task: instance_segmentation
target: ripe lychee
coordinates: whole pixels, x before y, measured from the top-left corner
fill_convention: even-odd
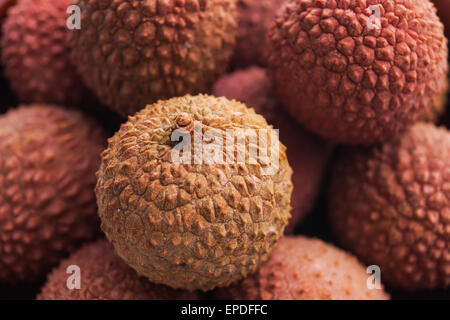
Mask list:
[[[69,258],[65,260],[49,274],[47,282],[43,287],[37,298],[40,300],[180,300],[191,300],[198,299],[198,294],[173,289],[160,285],[151,284],[147,279],[139,277],[136,272],[123,262],[115,252],[111,244],[102,239],[96,242],[88,244],[72,254]],[[69,276],[76,276],[76,271],[80,274],[79,284],[75,278],[72,285],[80,284],[79,288],[69,288],[67,284]]]
[[[94,192],[95,180],[95,173],[100,163],[100,154],[106,143],[106,138],[101,128],[79,112],[52,106],[31,105],[12,110],[0,117],[0,282],[34,281],[40,278],[66,255],[74,250],[81,242],[89,240],[99,231],[99,226]]]
[[[447,70],[447,40],[444,35],[444,29],[430,0],[382,1],[343,1],[330,1],[314,0],[306,1],[288,0],[278,15],[276,23],[269,33],[268,62],[270,73],[281,101],[287,108],[293,117],[308,129],[330,140],[351,145],[367,145],[388,140],[397,133],[423,118],[430,109],[438,95],[442,93]]]
[[[277,245],[271,253],[268,260],[260,266],[256,272],[235,285],[217,290],[216,296],[221,299],[250,300],[385,300],[390,298],[381,288],[368,289],[368,275],[364,266],[360,264],[355,257],[335,247],[320,240],[300,237],[284,237]]]
[[[338,240],[366,263],[378,265],[385,283],[401,289],[413,291],[429,289],[446,288],[450,287],[450,132],[443,128],[438,128],[431,124],[420,124],[415,125],[388,142],[367,149],[350,148],[343,150],[335,169],[329,192],[330,222]]]

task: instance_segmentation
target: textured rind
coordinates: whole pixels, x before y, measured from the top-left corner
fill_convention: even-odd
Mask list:
[[[437,128],[430,124],[417,124],[404,133],[397,136],[390,142],[368,149],[347,149],[342,152],[335,169],[329,192],[330,222],[338,240],[366,263],[379,265],[385,283],[402,289],[413,291],[440,288],[448,288],[450,284],[450,134],[445,128]]]
[[[22,0],[9,10],[3,26],[3,33],[1,42],[2,50],[2,60],[5,76],[9,81],[12,89],[17,95],[20,102],[25,103],[43,103],[69,105],[77,106],[94,101],[92,94],[85,87],[70,60],[69,31],[66,26],[67,15],[66,11],[72,0]]]
[[[247,300],[384,300],[389,299],[389,295],[385,293],[383,289],[367,289],[367,283],[368,275],[363,265],[353,256],[337,248],[318,239],[313,239],[300,236],[296,237],[286,237],[280,240],[271,253],[267,262],[263,263],[256,272],[236,285],[219,289],[215,293],[217,298],[222,299]]]
[[[432,1],[435,5],[437,8],[438,15],[444,24],[446,31],[446,33],[447,37],[450,33],[450,5],[448,1],[449,0],[432,0]]]
[[[99,241],[85,245],[65,260],[49,274],[47,282],[43,287],[37,297],[38,300],[197,300],[199,297],[197,293],[193,293],[171,289],[165,286],[152,284],[146,279],[138,276],[136,272],[127,265],[115,252],[111,244],[105,240],[99,240]],[[67,268],[72,265],[76,265],[80,268],[81,278],[81,288],[72,290],[67,288],[67,280],[70,274],[67,274]]]
[[[130,119],[109,141],[109,146],[103,154],[96,191],[102,228],[120,256],[140,274],[149,278],[151,282],[168,285],[174,288],[192,290],[210,290],[218,286],[225,286],[244,277],[266,258],[270,250],[282,235],[290,217],[291,180],[292,170],[289,166],[283,144],[279,150],[279,171],[273,175],[262,175],[262,166],[258,160],[256,164],[243,163],[213,164],[178,164],[173,162],[171,155],[174,146],[170,139],[172,132],[180,126],[192,134],[194,120],[204,130],[217,130],[219,135],[225,134],[225,130],[246,129],[269,129],[267,122],[253,110],[238,102],[206,95],[187,96],[151,104]]]
[[[262,66],[266,66],[266,49],[265,40],[271,24],[275,22],[276,13],[285,0],[238,0],[239,22],[238,31],[234,53],[232,60],[232,65],[240,68],[256,64]]]
[[[286,233],[293,233],[296,227],[312,208],[319,192],[320,184],[329,158],[334,148],[331,144],[305,131],[282,109],[277,100],[270,80],[267,76],[265,69],[257,67],[251,67],[224,76],[214,85],[212,93],[218,97],[222,96],[242,102],[266,118],[269,124],[273,125],[274,129],[279,129],[280,139],[287,148],[288,159],[293,171],[292,179],[294,187],[291,202],[293,209],[292,216],[286,229]]]
[[[384,0],[339,1],[309,0],[295,1],[289,0],[277,17],[277,21],[269,33],[268,62],[270,73],[281,101],[293,116],[308,129],[328,139],[348,145],[367,145],[385,141],[423,117],[441,92],[447,70],[447,41],[443,32],[443,26],[436,14],[436,10],[429,0],[406,0],[402,1]],[[369,28],[366,20],[373,14],[368,8],[371,4],[380,7],[381,28]]]
[[[91,239],[99,230],[94,190],[96,180],[95,173],[100,164],[100,154],[106,145],[106,139],[101,128],[80,113],[52,106],[33,105],[11,110],[0,118],[0,282],[34,281],[45,274],[67,254],[74,251],[81,242]]]
[[[131,115],[149,103],[176,96],[208,92],[213,83],[226,69],[233,50],[237,28],[237,13],[235,0],[133,0],[129,1],[119,0],[109,1],[93,0],[89,1],[79,0],[78,4],[82,7],[82,30],[72,32],[73,60],[88,86],[98,95],[102,102],[124,115]]]

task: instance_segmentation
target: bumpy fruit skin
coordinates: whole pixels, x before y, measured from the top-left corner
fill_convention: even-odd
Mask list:
[[[330,218],[332,227],[339,240],[366,263],[379,265],[385,283],[406,290],[418,290],[450,287],[450,134],[445,128],[438,128],[430,124],[417,124],[385,144],[367,149],[347,149],[342,153],[336,166],[330,188]]]
[[[0,282],[34,281],[43,275],[82,242],[90,239],[99,231],[94,190],[96,180],[95,173],[100,164],[100,154],[105,146],[106,139],[101,128],[80,113],[52,106],[32,105],[12,110],[0,118]]]
[[[270,255],[269,259],[253,274],[239,283],[230,287],[218,289],[215,296],[220,299],[252,300],[385,300],[390,298],[382,289],[367,289],[367,283],[368,275],[364,266],[360,264],[355,257],[337,248],[318,239],[313,239],[300,236],[296,237],[286,237],[281,239]]]
[[[102,228],[120,256],[140,274],[149,278],[151,282],[168,285],[174,288],[193,290],[210,290],[218,286],[225,286],[244,277],[266,258],[270,250],[282,235],[290,217],[291,179],[292,171],[287,161],[284,145],[279,146],[279,166],[276,174],[263,174],[260,158],[242,162],[198,164],[201,154],[194,152],[192,159],[196,158],[197,164],[176,163],[171,156],[177,142],[171,142],[171,134],[178,129],[183,129],[191,139],[191,149],[198,150],[192,137],[200,138],[198,132],[214,130],[226,143],[225,130],[254,129],[270,129],[265,119],[241,103],[206,95],[186,96],[158,102],[148,106],[130,119],[109,141],[109,146],[103,155],[96,191]],[[224,158],[227,149],[215,146],[216,153]],[[258,143],[258,152],[277,152],[272,148],[264,151]]]
[[[429,0],[324,1],[320,0],[297,1],[289,0],[277,17],[277,22],[269,33],[269,55],[268,62],[270,73],[281,101],[293,116],[308,129],[330,140],[349,145],[367,145],[385,141],[412,124],[422,119],[442,90],[447,70],[447,40],[444,35],[443,26],[436,14],[436,10]],[[372,20],[366,20],[374,14],[368,7],[372,5],[378,6],[380,13],[381,28],[376,27]]]
[[[151,0],[115,0],[105,1],[97,0],[91,1],[79,0],[78,4],[82,7],[82,29],[72,32],[74,61],[88,86],[94,90],[104,104],[111,107],[123,115],[131,115],[145,106],[158,100],[191,93],[208,92],[213,83],[226,69],[233,50],[237,28],[237,13],[235,0],[193,0],[173,1]]]
[[[146,279],[138,276],[136,272],[132,269],[115,253],[114,249],[110,243],[103,239],[96,242],[85,245],[65,260],[49,274],[48,279],[37,298],[39,300],[179,300],[194,300],[198,299],[197,293],[173,290],[165,286],[152,284]],[[76,265],[80,268],[81,278],[81,288],[72,290],[67,288],[67,280],[70,274],[67,274],[67,268],[72,265]]]
[[[69,33],[65,22],[68,17],[66,10],[71,4],[71,0],[20,0],[15,6],[9,9],[8,14],[3,26],[3,33],[1,42],[2,48],[2,62],[4,66],[4,74],[9,81],[12,89],[17,95],[20,102],[25,103],[46,103],[78,106],[93,101],[92,95],[84,86],[73,65],[70,60]]]
[[[286,233],[292,233],[301,221],[312,208],[317,197],[328,160],[334,148],[331,144],[303,130],[279,105],[269,78],[267,77],[265,69],[257,67],[251,67],[222,77],[213,87],[213,96],[223,96],[229,99],[234,99],[244,103],[266,118],[269,124],[273,125],[274,129],[279,129],[280,140],[287,148],[288,159],[293,171],[292,179],[294,187],[291,202],[293,208],[292,217],[286,229]]]
[[[444,24],[446,31],[446,33],[447,37],[450,33],[450,6],[448,0],[432,0],[432,1],[435,5],[437,8],[438,15]]]
[[[239,20],[238,32],[236,40],[236,45],[232,62],[233,66],[240,68],[256,64],[262,66],[266,66],[266,53],[267,49],[265,43],[267,33],[272,23],[274,23],[277,10],[279,9],[285,0],[238,0]]]

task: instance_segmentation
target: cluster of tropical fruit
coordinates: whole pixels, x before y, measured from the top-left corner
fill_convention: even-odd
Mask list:
[[[443,0],[25,0],[1,0],[0,7],[1,36],[0,125],[0,298],[76,299],[388,299],[408,295],[419,297],[437,294],[450,299],[450,135],[447,105],[448,44],[444,25],[450,30],[450,6]],[[262,131],[269,133],[267,143],[257,140]],[[241,143],[257,152],[241,153]],[[229,133],[246,133],[242,139]],[[174,161],[177,152],[185,161]]]

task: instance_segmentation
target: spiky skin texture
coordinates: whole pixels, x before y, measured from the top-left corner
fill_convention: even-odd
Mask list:
[[[4,73],[20,102],[25,103],[43,103],[79,106],[90,102],[94,100],[91,94],[84,86],[73,65],[70,60],[69,33],[66,24],[67,15],[66,10],[71,4],[71,0],[20,0],[15,6],[9,9],[8,14],[3,26],[3,33],[1,42],[2,48],[2,62],[4,66]]]
[[[450,35],[450,6],[448,0],[432,0],[432,1],[435,5],[437,8],[438,15],[444,24],[446,31],[446,36]]]
[[[244,164],[236,161],[219,164],[197,163],[201,155],[196,152],[191,156],[197,160],[196,164],[175,163],[172,157],[174,146],[171,136],[175,129],[185,129],[194,145],[194,133],[212,130],[226,142],[226,130],[253,129],[270,129],[265,119],[241,103],[207,95],[189,96],[175,98],[150,105],[129,119],[109,141],[109,145],[103,156],[96,191],[102,228],[120,256],[131,266],[154,283],[165,284],[174,288],[193,290],[210,290],[218,286],[225,286],[244,277],[266,259],[270,250],[282,235],[290,217],[291,179],[292,171],[287,161],[284,146],[280,144],[278,171],[274,174],[263,174],[261,162],[252,156]],[[217,156],[225,156],[226,149],[215,146]],[[264,152],[258,144],[258,154]],[[265,152],[277,152],[272,148]]]
[[[357,1],[289,0],[277,17],[277,22],[269,33],[268,62],[270,73],[281,101],[287,108],[293,117],[308,129],[332,141],[350,145],[367,145],[385,141],[422,118],[430,109],[437,96],[441,93],[447,71],[447,40],[444,35],[443,26],[436,14],[436,10],[429,0],[365,0]],[[373,4],[380,9],[381,28],[371,27],[367,20],[374,13],[368,9]]]
[[[226,69],[234,47],[237,28],[237,12],[235,0],[185,0],[179,1],[145,0],[115,0],[105,1],[97,0],[91,1],[79,0],[78,4],[82,7],[82,22],[83,28],[72,33],[74,61],[88,86],[94,90],[105,105],[109,106],[123,115],[131,115],[145,106],[158,100],[179,96],[189,93],[194,94],[209,91],[213,83]]]
[[[146,278],[142,278],[119,257],[110,243],[105,240],[99,240],[99,241],[85,245],[65,260],[49,274],[48,279],[37,298],[40,300],[180,300],[194,300],[198,299],[198,294],[184,291],[173,290],[165,286],[152,284]],[[81,278],[81,288],[72,290],[67,288],[67,280],[70,275],[67,274],[67,270],[70,265],[75,265],[80,268]]]
[[[450,287],[450,134],[445,128],[438,128],[430,124],[417,124],[404,133],[397,136],[390,142],[367,149],[348,149],[342,152],[335,169],[329,192],[330,221],[338,240],[366,263],[379,265],[385,283],[406,290],[418,290]]]
[[[12,110],[0,118],[0,282],[34,281],[45,274],[66,255],[71,252],[83,241],[91,239],[98,231],[98,218],[96,214],[95,195],[93,191],[96,180],[95,173],[100,164],[100,154],[106,145],[106,138],[99,126],[78,112],[51,106],[32,105]]]
[[[215,295],[220,299],[249,300],[384,300],[390,297],[381,289],[371,290],[367,288],[367,275],[365,267],[353,256],[337,248],[318,239],[313,239],[299,236],[297,237],[286,237],[281,239],[270,255],[268,260],[260,266],[256,272],[239,283],[226,288],[218,289]]]
[[[285,0],[238,0],[239,20],[238,32],[236,40],[236,45],[232,61],[232,65],[239,68],[245,67],[256,64],[262,66],[266,66],[266,53],[267,49],[265,43],[267,33],[272,23],[274,23],[277,10],[279,9]]]
[[[274,129],[279,129],[280,140],[287,148],[288,159],[293,171],[292,179],[294,187],[291,202],[293,208],[292,217],[286,229],[286,233],[293,233],[299,223],[313,207],[328,160],[333,149],[332,145],[305,131],[282,109],[277,100],[270,80],[267,76],[264,68],[252,67],[222,77],[213,87],[213,94],[218,97],[222,96],[242,102],[266,118],[269,124],[273,125]]]

